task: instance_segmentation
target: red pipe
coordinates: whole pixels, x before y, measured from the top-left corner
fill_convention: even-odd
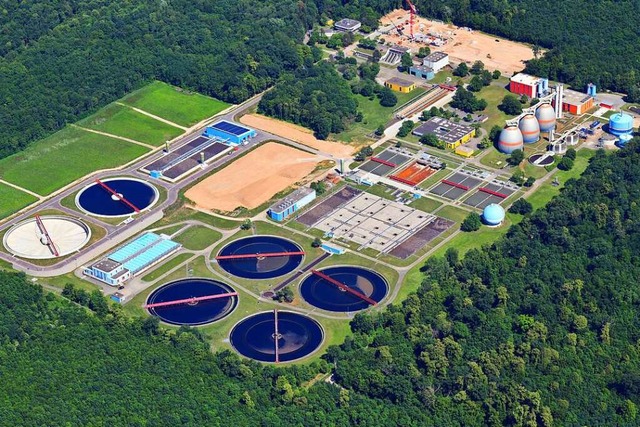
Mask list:
[[[35,219],[38,227],[43,235],[44,235],[47,241],[48,246],[53,253],[56,257],[60,256],[58,251],[55,245],[45,227],[44,224],[39,215],[35,215]]]
[[[400,177],[395,175],[390,175],[389,178],[396,181],[407,184],[412,186],[416,186],[417,184],[418,183]]]
[[[383,164],[394,168],[398,165],[397,164],[381,159],[377,157],[371,157],[371,159],[370,160],[375,162]]]
[[[227,293],[205,296],[197,297],[193,297],[185,299],[163,302],[148,304],[143,306],[143,308],[151,308],[169,306],[174,305],[194,303],[200,301],[210,300],[223,298],[235,296],[239,294],[236,292],[231,292]]]
[[[336,280],[317,270],[312,270],[312,273],[316,275],[343,290],[365,301],[371,305],[377,305],[376,301],[357,291],[343,284]]]
[[[131,208],[137,213],[141,212],[140,211],[137,207],[130,202],[123,197],[125,196],[120,195],[115,191],[105,184],[105,183],[98,179],[95,180],[96,184],[97,183],[110,193],[115,196],[121,201]]]
[[[493,195],[501,198],[505,199],[509,196],[503,193],[496,192],[492,190],[485,188],[479,188],[479,191]]]
[[[466,191],[469,190],[470,187],[457,183],[444,179],[440,182],[442,182],[451,186],[462,189]]]
[[[303,255],[306,253],[302,251],[295,252],[284,252],[264,253],[246,254],[232,255],[228,255],[216,256],[215,260],[236,259],[241,259],[267,257],[294,256],[292,255]]]

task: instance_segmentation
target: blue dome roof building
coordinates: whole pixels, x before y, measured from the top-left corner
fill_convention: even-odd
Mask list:
[[[490,204],[484,208],[482,217],[484,221],[487,225],[494,226],[498,226],[504,221],[505,217],[505,210],[500,205],[496,204]]]
[[[628,114],[620,112],[614,114],[610,117],[609,126],[609,132],[614,135],[619,136],[632,133],[633,129],[633,118]]]

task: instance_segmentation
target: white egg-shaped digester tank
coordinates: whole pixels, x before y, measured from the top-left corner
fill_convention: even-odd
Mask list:
[[[556,124],[556,120],[555,111],[553,107],[549,104],[544,103],[536,111],[535,117],[537,118],[540,130],[540,131],[544,132],[548,132],[555,128]]]
[[[502,152],[508,154],[512,153],[515,149],[523,149],[523,136],[519,128],[515,126],[506,126],[501,132],[499,138],[498,145],[498,149]]]
[[[527,114],[520,120],[519,124],[519,128],[523,136],[524,143],[534,143],[538,141],[540,137],[540,127],[536,118],[531,114]]]

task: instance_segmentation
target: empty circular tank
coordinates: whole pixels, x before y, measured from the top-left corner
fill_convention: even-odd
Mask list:
[[[519,124],[519,128],[523,136],[523,143],[534,143],[538,141],[540,137],[540,127],[537,120],[533,114],[527,114],[520,120]]]
[[[549,104],[542,104],[536,111],[535,116],[538,122],[540,131],[544,132],[548,132],[555,128],[556,124],[556,117],[554,108]]]
[[[498,149],[502,152],[508,154],[512,153],[515,149],[523,149],[523,136],[519,128],[515,126],[506,126],[501,132],[499,138],[498,145]]]

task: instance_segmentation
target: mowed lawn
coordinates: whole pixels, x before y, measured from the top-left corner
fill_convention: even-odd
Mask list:
[[[29,194],[23,192],[7,185],[0,183],[0,200],[2,201],[0,204],[0,219],[6,218],[6,217],[35,202],[37,199]]]
[[[79,122],[78,125],[87,128],[115,135],[132,139],[136,141],[158,146],[169,140],[173,139],[184,132],[180,129],[138,112],[128,107],[116,104],[110,104],[93,115]]]
[[[173,240],[183,245],[183,247],[189,250],[201,250],[206,248],[222,238],[222,234],[219,232],[203,226],[191,226],[183,232],[176,236]]]
[[[189,126],[214,115],[225,109],[231,105],[222,101],[196,93],[188,93],[183,90],[161,82],[156,81],[130,94],[122,99],[122,102],[177,124],[184,126]]]
[[[488,131],[495,125],[502,127],[505,125],[505,120],[513,118],[513,117],[507,115],[498,109],[498,106],[506,95],[511,93],[504,87],[508,82],[508,80],[501,78],[500,80],[492,82],[492,84],[483,88],[476,96],[486,100],[488,104],[487,108],[483,111],[479,112],[479,114],[483,114],[488,116],[488,120],[482,124],[483,128]],[[529,103],[523,105],[523,107],[528,107]]]
[[[136,144],[93,133],[68,126],[55,134],[31,144],[28,148],[21,152],[0,160],[0,178],[41,195],[47,195],[79,178],[97,170],[111,168],[122,165],[148,152],[147,148]]]

